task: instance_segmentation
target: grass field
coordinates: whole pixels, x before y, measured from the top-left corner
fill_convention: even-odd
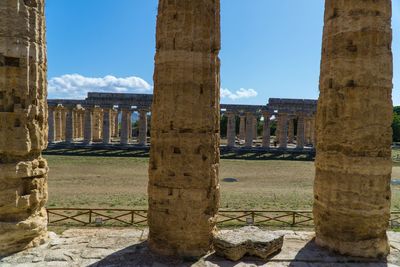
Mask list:
[[[148,160],[143,158],[88,157],[67,156],[46,156],[50,166],[49,183],[49,198],[48,207],[101,208],[147,208],[147,172]],[[221,160],[220,178],[234,177],[240,180],[235,183],[221,182],[221,207],[227,209],[312,209],[312,190],[314,171],[314,163],[303,161],[283,161],[273,160],[267,161]],[[392,186],[392,209],[400,211],[400,186]],[[396,164],[393,168],[393,177],[400,178],[400,165]]]

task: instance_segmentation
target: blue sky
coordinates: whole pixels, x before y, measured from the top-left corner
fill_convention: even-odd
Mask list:
[[[158,0],[47,0],[47,25],[49,93],[49,98],[82,98],[87,91],[101,91],[151,93],[155,46],[155,26]],[[222,95],[221,102],[226,103],[255,104],[265,104],[270,97],[299,98],[317,99],[324,4],[324,0],[250,0],[221,0],[221,22],[222,36],[221,65]],[[395,69],[393,100],[395,105],[400,105],[400,75],[398,68],[400,61],[400,0],[393,0],[393,17],[394,41],[393,46]]]

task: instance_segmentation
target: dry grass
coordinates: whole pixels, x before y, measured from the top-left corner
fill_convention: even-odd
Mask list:
[[[148,160],[140,158],[126,158],[46,156],[52,169],[49,176],[49,190],[50,198],[48,207],[103,208],[147,208],[147,172]],[[240,180],[236,183],[221,182],[221,207],[229,209],[312,209],[312,190],[314,170],[314,162],[288,161],[261,161],[222,160],[220,178],[233,177]],[[393,192],[392,209],[400,210],[400,186],[392,187]],[[393,177],[400,177],[400,167],[393,167]]]

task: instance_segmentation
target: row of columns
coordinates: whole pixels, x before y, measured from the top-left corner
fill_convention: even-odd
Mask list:
[[[61,105],[56,107],[49,107],[49,129],[48,136],[49,143],[64,141],[67,143],[72,143],[79,140],[86,144],[90,144],[94,142],[101,142],[104,144],[111,144],[113,138],[118,138],[120,135],[120,143],[124,145],[131,143],[132,139],[132,125],[131,121],[132,115],[132,110],[123,108],[121,110],[121,129],[119,129],[119,117],[120,112],[112,107],[92,107],[78,108],[71,106],[62,107]],[[139,123],[138,144],[143,146],[147,144],[147,127],[148,129],[147,116],[148,110],[144,109],[139,109]]]
[[[279,114],[274,116],[277,123],[276,134],[276,140],[279,144],[279,148],[286,149],[289,143],[294,143],[295,138],[294,121],[297,117],[297,126],[296,147],[299,149],[303,149],[305,145],[309,145],[314,146],[315,142],[315,117],[307,114],[301,114],[296,116],[292,116],[286,113],[277,113]],[[240,122],[238,138],[245,141],[245,147],[252,147],[254,139],[257,139],[257,118],[255,114],[251,112],[244,114],[239,114]],[[228,111],[224,114],[227,118],[227,147],[235,147],[236,143],[236,113]],[[266,111],[262,113],[263,115],[263,124],[262,147],[266,148],[270,148],[271,138],[271,113]]]

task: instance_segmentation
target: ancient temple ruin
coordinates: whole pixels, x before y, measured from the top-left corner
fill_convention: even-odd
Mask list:
[[[277,116],[279,145],[283,148],[293,140],[293,116],[297,118],[297,147],[302,148],[310,137],[317,145],[314,212],[316,228],[316,242],[320,245],[347,255],[370,257],[382,257],[389,253],[386,231],[390,209],[391,141],[392,101],[391,0],[326,0],[320,84],[320,94],[316,120],[304,109],[294,115],[285,101],[275,100],[256,111],[264,117],[263,146],[270,146],[269,118]],[[194,0],[176,1],[160,0],[157,21],[157,34],[154,81],[155,87],[151,110],[151,152],[149,172],[149,247],[157,252],[165,255],[198,256],[205,254],[211,247],[219,201],[219,117],[222,108],[228,117],[228,146],[235,146],[235,136],[245,140],[244,145],[251,148],[255,135],[255,111],[246,109],[219,106],[219,93],[220,8],[219,0]],[[44,0],[1,0],[0,5],[0,151],[0,256],[41,244],[47,237],[44,207],[47,199],[47,164],[40,154],[47,144],[47,121],[49,121],[49,142],[63,140],[70,145],[81,137],[86,145],[95,142],[109,144],[118,131],[117,105],[121,114],[120,144],[129,144],[132,134],[130,119],[132,109],[138,109],[140,120],[139,145],[146,145],[147,119],[150,105],[115,103],[97,103],[93,100],[51,103],[48,114],[46,100],[46,56]],[[235,116],[240,116],[239,133],[233,133]]]

